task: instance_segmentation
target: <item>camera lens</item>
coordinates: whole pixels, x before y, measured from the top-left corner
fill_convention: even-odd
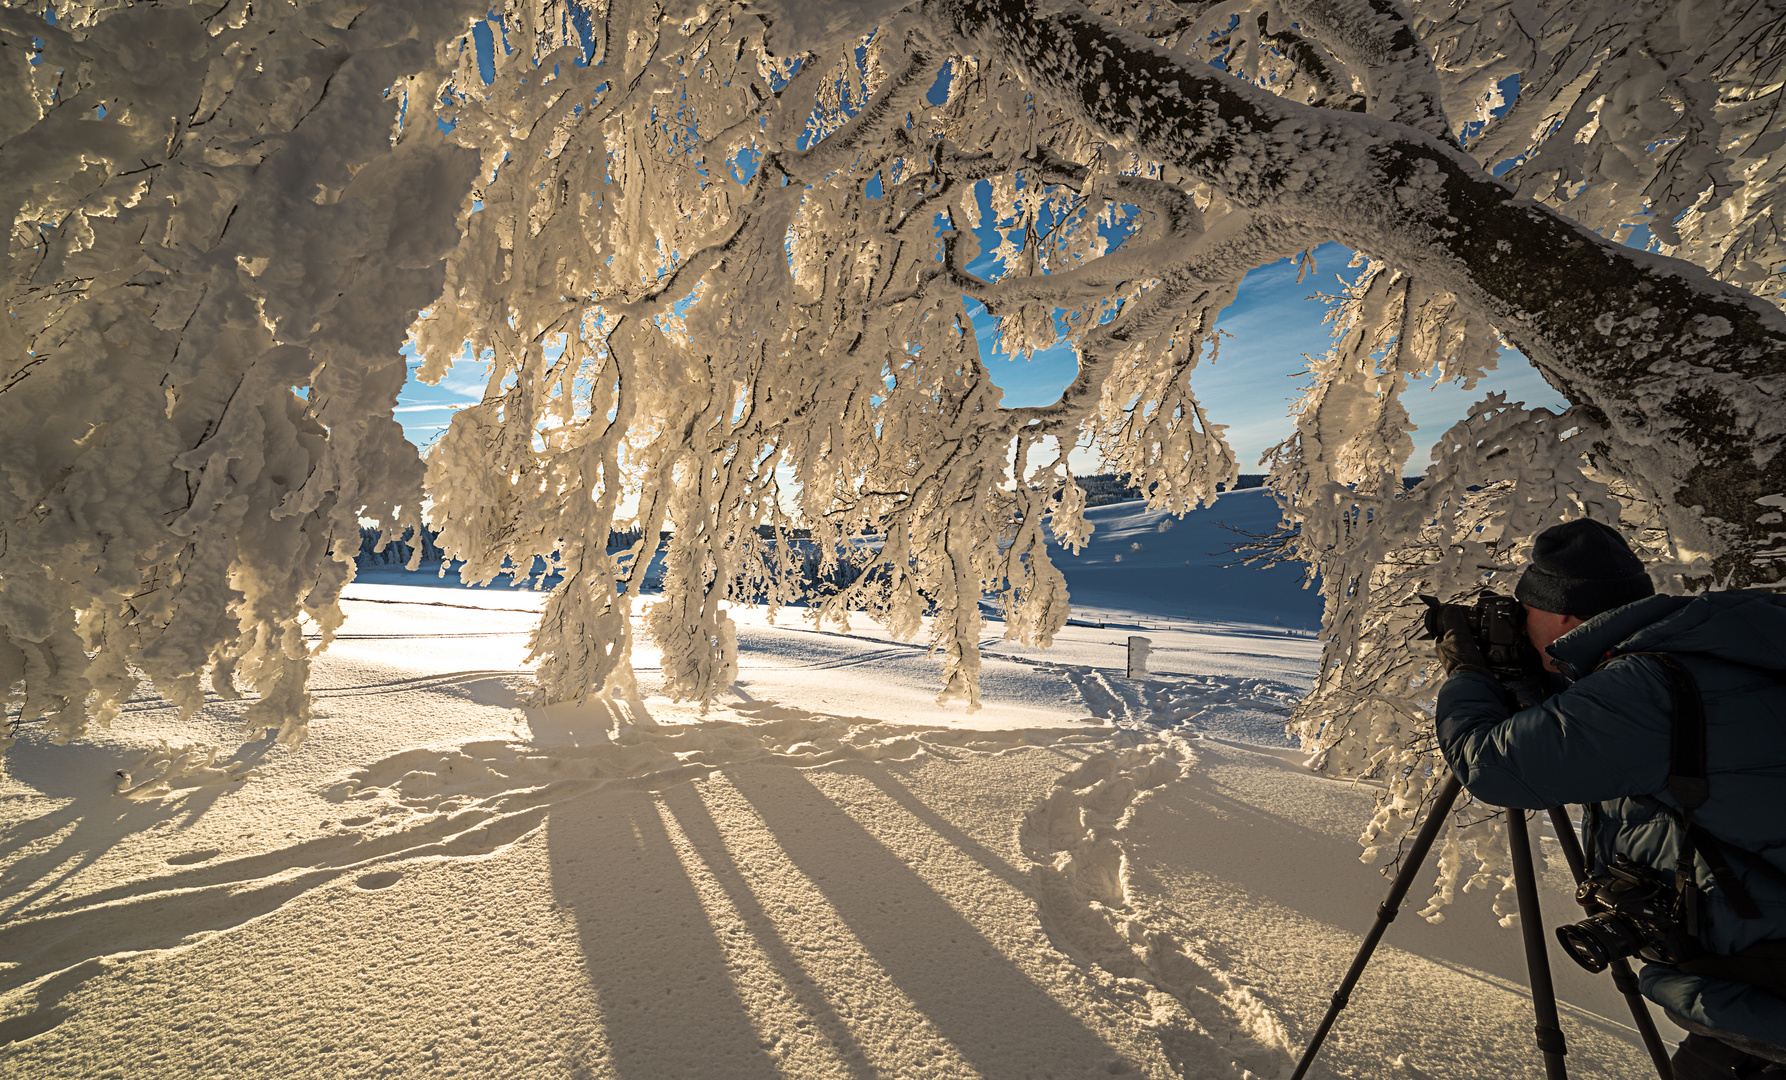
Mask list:
[[[1564,951],[1579,965],[1591,973],[1598,973],[1606,969],[1613,960],[1635,954],[1642,945],[1641,939],[1627,918],[1616,912],[1603,912],[1576,924],[1556,927],[1556,933]]]

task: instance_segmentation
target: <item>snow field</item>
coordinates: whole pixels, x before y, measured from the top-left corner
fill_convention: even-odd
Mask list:
[[[1317,643],[1239,609],[1265,590],[1231,586],[1214,600],[1162,578],[1151,608],[1106,611],[1107,624],[1069,626],[1051,651],[1021,650],[986,630],[985,709],[937,708],[935,666],[922,649],[864,628],[849,636],[739,609],[740,682],[709,714],[661,697],[649,648],[639,649],[639,698],[526,709],[526,640],[539,594],[371,583],[351,586],[342,637],[317,667],[319,718],[297,753],[255,741],[215,756],[181,754],[189,742],[236,746],[243,703],[214,700],[189,724],[144,693],[109,730],[65,748],[27,730],[0,776],[0,1077],[178,1076],[827,1077],[1285,1077],[1387,886],[1356,854],[1371,792],[1309,774],[1281,738],[1282,712],[1314,675]],[[1471,893],[1436,927],[1405,914],[1391,932],[1315,1070],[1324,1077],[1539,1077],[1519,943]],[[1573,1077],[1641,1076],[1645,1061],[1610,985],[1560,966]],[[1152,676],[1122,678],[1128,634],[1150,637]],[[1546,922],[1571,913],[1560,866],[1550,867]],[[1135,519],[1135,505],[1094,510]]]
[[[1199,765],[1149,799],[1125,837],[1136,899],[1130,915],[1164,937],[1192,943],[1216,970],[1241,973],[1291,1033],[1295,1058],[1320,1019],[1388,888],[1388,880],[1357,861],[1356,835],[1371,804],[1368,790],[1310,774],[1282,758],[1207,737],[1192,741]],[[1520,934],[1497,925],[1492,890],[1462,893],[1436,925],[1416,917],[1437,872],[1433,866],[1419,879],[1334,1028],[1311,1075],[1354,1077],[1542,1077],[1545,1072],[1532,1040],[1532,1010]],[[1550,966],[1559,998],[1571,1077],[1654,1075],[1623,1002],[1606,976],[1590,977],[1553,949]],[[1542,912],[1548,941],[1555,925],[1580,918],[1568,872],[1553,838],[1538,830]],[[1652,1010],[1665,1040],[1682,1034]]]

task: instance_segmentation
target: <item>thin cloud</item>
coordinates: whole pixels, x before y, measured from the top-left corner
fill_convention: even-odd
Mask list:
[[[472,404],[476,404],[475,399],[461,402],[452,402],[437,404],[416,404],[400,405],[395,408],[394,412],[401,413],[456,410]]]

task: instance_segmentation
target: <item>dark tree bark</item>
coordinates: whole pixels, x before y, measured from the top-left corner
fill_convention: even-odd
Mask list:
[[[1756,501],[1786,489],[1786,316],[1753,295],[1717,281],[1692,264],[1623,247],[1512,191],[1440,136],[1386,119],[1299,105],[1182,59],[1081,9],[1044,15],[1023,0],[933,0],[929,11],[954,31],[997,53],[1045,97],[1072,109],[1093,128],[1205,182],[1237,204],[1305,225],[1444,288],[1485,314],[1566,398],[1603,418],[1612,436],[1597,447],[1598,463],[1662,506],[1670,531],[1685,552],[1709,555],[1717,586],[1779,583],[1786,574],[1779,509]]]

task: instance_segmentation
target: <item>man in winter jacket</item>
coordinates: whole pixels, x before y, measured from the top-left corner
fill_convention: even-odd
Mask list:
[[[1676,966],[1648,962],[1640,971],[1641,991],[1689,1033],[1675,1057],[1676,1078],[1786,1076],[1786,597],[1752,590],[1713,592],[1691,597],[1656,595],[1646,571],[1614,529],[1582,519],[1553,527],[1536,538],[1532,562],[1514,590],[1526,611],[1526,634],[1542,659],[1553,692],[1537,706],[1518,711],[1487,669],[1465,626],[1446,616],[1439,651],[1449,676],[1438,697],[1436,728],[1444,758],[1469,791],[1489,804],[1528,809],[1585,803],[1585,845],[1593,873],[1601,873],[1621,853],[1673,882],[1683,836],[1682,803],[1671,792],[1671,739],[1679,690],[1671,690],[1670,657],[1687,670],[1703,704],[1706,785],[1690,822],[1711,852],[1693,854],[1698,896],[1689,897],[1705,957]]]

